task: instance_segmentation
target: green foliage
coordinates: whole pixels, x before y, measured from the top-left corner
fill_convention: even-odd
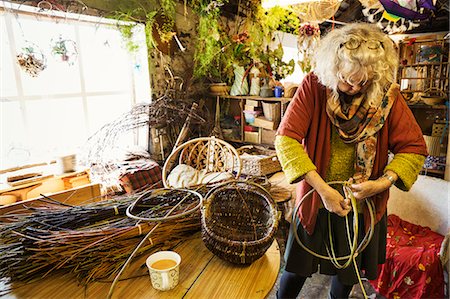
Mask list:
[[[301,21],[290,11],[279,7],[275,7],[268,11],[263,10],[259,1],[247,1],[241,3],[242,12],[246,14],[235,33],[227,32],[228,27],[220,22],[220,12],[218,8],[222,1],[199,0],[188,1],[200,17],[198,28],[198,38],[194,60],[195,60],[194,77],[199,78],[206,77],[212,81],[224,81],[230,84],[233,78],[233,64],[238,64],[247,68],[253,63],[262,62],[270,70],[272,65],[276,68],[275,72],[267,75],[285,76],[293,72],[295,64],[294,59],[287,63],[281,60],[283,53],[281,46],[273,51],[269,51],[268,47],[274,34],[277,30],[296,34]]]
[[[284,52],[281,44],[279,44],[277,48],[273,50],[269,50],[267,55],[268,63],[270,66],[272,73],[272,74],[276,80],[279,80],[293,73],[295,68],[295,63],[294,59],[292,59],[287,63],[282,60],[282,59]]]
[[[211,16],[203,15],[199,17],[198,34],[198,40],[196,44],[196,54],[194,58],[195,63],[194,70],[194,76],[197,78],[207,77],[213,81],[218,81],[222,80],[221,63],[220,57],[222,56],[222,44],[221,35],[219,29],[219,21]]]
[[[146,39],[147,47],[149,50],[157,48],[156,47],[156,43],[153,37],[153,27],[154,25],[157,12],[158,11],[155,11],[147,13],[146,17],[145,30]]]
[[[174,34],[173,30],[175,22],[176,4],[176,0],[159,0],[159,7],[155,7],[153,11],[147,11],[140,1],[136,1],[135,5],[131,6],[132,8],[116,11],[111,15],[115,19],[123,21],[141,23],[145,23],[145,32],[148,50],[156,49],[156,43],[153,36],[153,30],[156,29],[162,41],[167,42],[172,39]],[[127,48],[130,52],[134,52],[138,50],[138,45],[133,42],[133,29],[135,25],[120,25],[119,29],[124,39]],[[162,25],[157,24],[155,21],[158,14],[164,21]]]
[[[122,35],[122,37],[125,43],[125,45],[127,49],[130,53],[133,53],[138,51],[139,47],[133,40],[133,28],[136,26],[134,25],[123,25],[118,27]]]
[[[161,41],[165,42],[169,42],[176,33],[173,30],[175,24],[176,2],[175,0],[160,0],[161,8],[160,12],[162,16],[163,21],[162,25],[159,25],[156,27],[161,39]]]
[[[147,46],[149,50],[156,48],[156,43],[153,37],[152,33],[156,15],[157,11],[150,12],[143,15],[144,11],[141,9],[136,9],[129,12],[120,12],[118,11],[113,14],[113,18],[121,21],[137,23],[145,23],[145,31]],[[134,28],[137,24],[129,24],[125,25],[118,25],[118,28],[123,38],[127,50],[131,53],[138,51],[139,47],[133,40],[133,36]]]
[[[300,23],[299,19],[293,12],[278,6],[276,6],[266,11],[261,8],[257,13],[263,30],[267,33],[276,31],[280,31],[288,33],[297,34]]]
[[[227,61],[223,58],[230,54],[230,51],[227,46],[229,43],[229,37],[223,32],[220,16],[220,8],[224,1],[216,1],[196,0],[191,2],[191,5],[197,5],[193,8],[199,15],[199,21],[197,29],[197,34],[196,49],[194,57],[194,77],[199,78],[207,78],[211,81],[216,82],[230,82],[231,78],[225,70],[228,68]]]

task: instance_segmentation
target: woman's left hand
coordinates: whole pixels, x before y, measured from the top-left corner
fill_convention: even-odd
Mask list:
[[[353,184],[351,185],[351,189],[355,198],[358,200],[360,200],[373,196],[386,190],[391,186],[389,181],[385,180],[370,180],[357,184]]]

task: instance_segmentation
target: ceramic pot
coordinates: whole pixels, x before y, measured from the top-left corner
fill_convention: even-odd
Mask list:
[[[245,72],[245,70],[243,66],[234,65],[234,72],[235,76],[233,85],[232,86],[230,91],[230,95],[234,96],[243,95],[247,95],[249,91],[248,81],[244,78]]]
[[[261,88],[260,95],[262,97],[273,97],[273,93],[272,89],[269,84],[269,82],[267,78],[264,79],[264,84]]]

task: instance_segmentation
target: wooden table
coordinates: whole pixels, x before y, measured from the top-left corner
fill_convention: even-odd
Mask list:
[[[182,242],[173,249],[181,255],[182,261],[180,265],[180,282],[173,290],[162,292],[152,288],[147,268],[145,264],[146,255],[139,258],[122,274],[122,279],[133,276],[140,276],[134,279],[122,280],[117,284],[112,297],[117,298],[168,298],[172,299],[179,298],[211,299],[216,298],[265,298],[274,285],[279,272],[280,262],[280,251],[275,240],[263,257],[248,266],[235,265],[224,261],[215,256],[206,248],[201,239],[199,232],[192,239]],[[39,281],[16,289],[11,293],[3,298],[7,299],[40,298],[44,299],[55,298],[106,298],[111,284],[96,282],[85,288],[78,285],[73,275],[67,274],[63,276],[52,276]],[[0,290],[6,286],[0,283]]]

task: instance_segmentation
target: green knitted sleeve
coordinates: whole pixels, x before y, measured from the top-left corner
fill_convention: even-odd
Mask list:
[[[395,184],[398,188],[404,191],[408,191],[412,186],[417,179],[419,173],[425,161],[425,157],[421,155],[412,153],[399,153],[394,156],[392,161],[385,167],[384,171],[390,170],[395,172],[399,178]]]
[[[286,136],[282,136],[278,135],[275,140],[275,146],[278,158],[285,174],[286,178],[290,184],[295,183],[301,180],[306,173],[312,170],[316,170],[316,167],[311,160],[305,151],[303,145],[295,139]]]

